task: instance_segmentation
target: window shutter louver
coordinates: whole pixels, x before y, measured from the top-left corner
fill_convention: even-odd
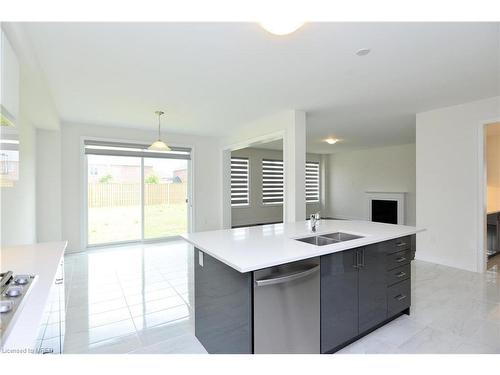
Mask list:
[[[232,157],[231,160],[231,206],[244,206],[249,204],[249,162],[248,158]]]
[[[283,161],[278,160],[262,159],[262,175],[263,203],[264,205],[275,204],[283,204],[284,189],[283,176]]]
[[[306,162],[306,203],[319,202],[320,194],[320,190],[319,183],[320,185],[319,170],[319,162]]]

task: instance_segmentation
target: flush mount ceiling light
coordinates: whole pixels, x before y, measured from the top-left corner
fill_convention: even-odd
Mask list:
[[[358,56],[365,56],[371,52],[372,51],[368,48],[362,48],[358,50],[357,49],[356,54]]]
[[[158,117],[158,139],[149,146],[148,149],[154,151],[171,151],[171,148],[165,143],[161,140],[161,126],[160,119],[162,114],[163,116],[164,112],[162,111],[155,111],[155,113]]]
[[[325,142],[332,145],[338,142],[340,140],[336,138],[328,138],[324,140],[326,141]]]
[[[290,34],[294,32],[304,25],[304,21],[284,19],[277,19],[261,22],[260,21],[260,26],[269,32],[275,35],[279,35],[280,36]]]

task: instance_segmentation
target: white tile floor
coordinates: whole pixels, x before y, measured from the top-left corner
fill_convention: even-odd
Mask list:
[[[65,353],[207,353],[194,335],[193,307],[193,249],[183,241],[156,244],[127,246],[96,250],[66,256],[66,279],[67,303]],[[500,353],[500,274],[493,272],[478,274],[415,260],[412,268],[413,288],[411,316],[403,316],[343,349],[338,353]]]
[[[190,248],[183,240],[156,244],[127,246],[94,250],[65,257],[67,310],[66,315],[66,333],[64,349],[65,353],[207,353],[193,334],[194,323],[192,318],[193,290],[193,273]]]

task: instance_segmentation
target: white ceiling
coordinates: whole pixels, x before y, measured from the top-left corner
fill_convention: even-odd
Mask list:
[[[415,113],[492,96],[499,95],[499,24],[491,23],[309,23],[296,33],[283,37],[273,36],[252,23],[25,23],[24,27],[30,39],[53,96],[62,121],[154,129],[156,122],[153,112],[160,108],[168,112],[163,125],[168,132],[220,136],[227,135],[246,122],[287,109],[299,109],[307,112],[307,138],[309,152],[326,152],[415,142]],[[320,141],[327,136],[340,137],[344,141],[332,146]],[[355,51],[364,47],[373,49],[365,58],[356,56]]]

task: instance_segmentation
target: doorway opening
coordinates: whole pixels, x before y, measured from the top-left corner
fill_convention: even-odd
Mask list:
[[[85,141],[86,179],[84,188],[86,192],[86,215],[87,247],[99,246],[131,242],[143,242],[170,239],[190,230],[190,171],[191,149],[178,147],[168,152],[152,152],[147,149],[147,145],[128,144],[97,141]]]
[[[271,142],[262,143],[231,151],[231,227],[235,228],[269,224],[283,223],[284,186],[283,140],[279,139]]]
[[[485,243],[486,247],[487,263],[486,269],[489,271],[500,272],[500,122],[485,125],[485,144],[486,184],[486,239]]]

